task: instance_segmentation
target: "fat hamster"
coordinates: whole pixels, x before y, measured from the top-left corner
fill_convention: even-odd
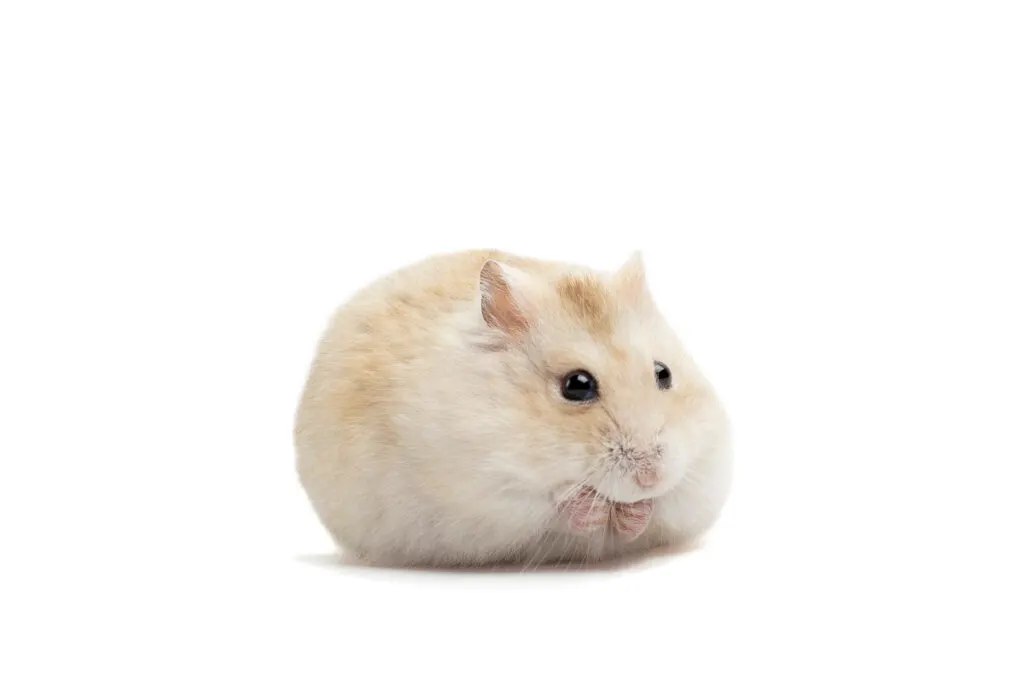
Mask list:
[[[500,563],[540,564],[555,561],[597,561],[699,537],[717,521],[730,489],[732,462],[730,427],[723,405],[659,310],[647,282],[643,258],[638,251],[614,272],[495,251],[474,250],[433,256],[393,272],[359,290],[335,312],[317,346],[296,414],[294,434],[298,478],[321,522],[342,550],[367,563],[397,566],[467,566]]]

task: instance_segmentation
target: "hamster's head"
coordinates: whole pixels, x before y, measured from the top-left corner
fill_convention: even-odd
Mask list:
[[[523,269],[491,259],[479,271],[481,324],[489,338],[486,352],[494,353],[496,369],[490,385],[495,413],[493,423],[500,424],[502,440],[520,444],[511,449],[523,481],[558,497],[586,485],[611,501],[630,503],[662,496],[681,484],[698,459],[718,445],[727,427],[725,414],[714,393],[656,305],[650,291],[641,254],[637,253],[614,272],[598,272],[583,268],[560,270]]]

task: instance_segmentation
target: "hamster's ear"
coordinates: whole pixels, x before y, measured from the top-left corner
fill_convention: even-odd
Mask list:
[[[638,250],[633,252],[625,263],[615,272],[614,277],[617,288],[624,300],[634,304],[642,304],[649,301],[649,294],[644,260],[641,252]]]
[[[512,335],[522,334],[530,328],[532,309],[528,299],[532,282],[525,272],[494,260],[487,260],[480,271],[479,283],[482,315],[488,326]]]

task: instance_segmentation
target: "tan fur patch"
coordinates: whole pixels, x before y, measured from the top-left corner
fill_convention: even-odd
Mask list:
[[[607,293],[603,288],[600,281],[594,275],[570,275],[559,280],[556,286],[557,292],[566,309],[571,313],[593,333],[601,335],[609,335],[612,330],[612,322]]]

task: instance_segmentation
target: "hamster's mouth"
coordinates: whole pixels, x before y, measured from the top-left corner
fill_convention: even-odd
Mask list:
[[[584,486],[559,504],[559,510],[566,514],[570,529],[577,534],[586,534],[610,528],[627,541],[635,540],[645,531],[651,519],[653,508],[653,500],[649,498],[631,502],[614,501],[601,494],[594,487]]]

